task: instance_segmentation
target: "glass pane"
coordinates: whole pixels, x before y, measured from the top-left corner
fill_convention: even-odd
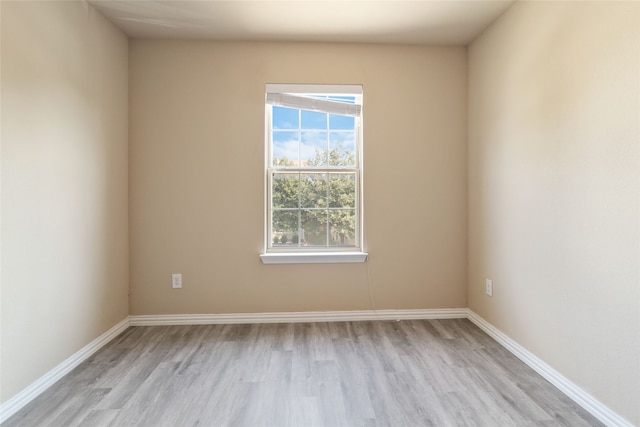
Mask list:
[[[355,96],[343,95],[344,96],[335,95],[332,95],[328,96],[328,99],[340,102],[352,104],[355,104]]]
[[[300,235],[301,241],[305,246],[327,246],[327,209],[315,209],[313,210],[301,210],[301,233]]]
[[[329,126],[331,130],[354,130],[355,124],[355,118],[350,116],[334,115],[329,115]]]
[[[355,132],[330,132],[329,151],[329,166],[355,166]]]
[[[355,178],[355,173],[348,174],[344,173],[342,174],[331,174],[329,180],[329,207],[334,208],[351,208],[355,209],[356,205]]]
[[[298,208],[299,200],[299,174],[274,174],[272,182],[272,206],[275,208]]]
[[[301,153],[302,167],[306,165],[311,166],[327,166],[327,148],[328,144],[327,140],[328,134],[326,131],[307,131],[302,133],[302,140],[300,148]]]
[[[335,210],[330,210],[329,215],[330,239],[329,246],[355,246],[355,209],[339,209]]]
[[[272,135],[273,145],[272,149],[273,163],[274,166],[297,166],[299,163],[299,146],[300,148],[299,137],[300,133],[297,131],[273,131]]]
[[[295,109],[273,106],[272,109],[272,117],[273,129],[299,129],[299,110]]]
[[[313,130],[327,130],[327,113],[316,112],[303,110],[301,112],[302,129]]]
[[[298,240],[298,210],[275,210],[272,214],[272,240],[271,242],[273,247],[283,247],[294,244],[294,241]]]
[[[327,174],[301,174],[300,184],[301,202],[300,208],[326,208],[328,203],[327,198]]]

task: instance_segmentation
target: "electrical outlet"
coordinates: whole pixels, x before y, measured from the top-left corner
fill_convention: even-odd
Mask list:
[[[493,287],[492,280],[490,279],[486,279],[485,282],[485,294],[489,296],[492,296],[493,292]]]
[[[172,288],[176,289],[177,288],[182,288],[182,274],[172,274]]]

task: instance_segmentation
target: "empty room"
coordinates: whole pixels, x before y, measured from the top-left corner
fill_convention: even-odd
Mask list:
[[[0,323],[0,424],[8,426],[640,426],[640,1],[547,1],[315,0],[301,1],[1,0],[0,5]]]

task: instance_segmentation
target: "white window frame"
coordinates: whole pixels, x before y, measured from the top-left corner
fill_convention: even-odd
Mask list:
[[[363,91],[361,85],[331,85],[267,84],[265,100],[265,232],[263,253],[259,256],[264,264],[319,263],[353,263],[366,261],[367,255],[363,246],[363,192],[362,116],[361,112]],[[305,110],[352,116],[356,118],[355,135],[355,167],[338,168],[329,166],[316,168],[302,167],[286,167],[287,171],[306,173],[340,171],[355,173],[356,179],[356,218],[355,245],[348,247],[333,246],[308,248],[302,247],[281,248],[272,246],[272,176],[279,169],[272,166],[272,106],[280,106]],[[356,96],[356,104],[351,104],[319,99],[309,98],[309,94],[319,95]]]

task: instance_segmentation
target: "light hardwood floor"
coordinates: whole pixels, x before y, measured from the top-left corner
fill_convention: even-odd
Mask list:
[[[208,426],[491,426],[598,426],[599,422],[467,320],[436,320],[276,324],[132,327],[126,331],[4,423],[2,427],[27,426]]]

